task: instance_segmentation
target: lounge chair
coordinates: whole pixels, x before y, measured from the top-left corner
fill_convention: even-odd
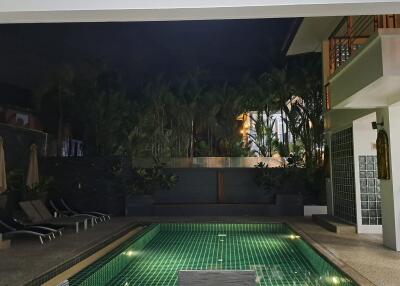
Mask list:
[[[15,218],[11,218],[9,219],[3,219],[4,222],[11,226],[21,227],[30,228],[36,228],[43,229],[51,231],[55,233],[57,233],[61,236],[62,236],[62,232],[64,229],[64,227],[62,226],[48,223],[34,224],[28,225],[30,224],[26,224]]]
[[[37,211],[32,204],[31,201],[21,201],[23,202],[19,202],[19,204],[22,209],[23,210],[30,221],[31,222],[35,224],[35,223],[39,223],[44,221],[44,220],[40,214]]]
[[[55,234],[57,231],[58,230],[48,228],[46,227],[42,227],[38,225],[28,225],[26,226],[22,224],[17,222],[12,219],[5,218],[1,218],[0,220],[0,224],[2,224],[2,225],[10,230],[20,230],[24,229],[29,230],[42,230],[49,233],[50,237],[50,239],[53,238],[55,238]]]
[[[111,219],[111,215],[110,214],[94,211],[84,211],[84,213],[91,214],[101,217],[105,222],[106,219],[110,220]],[[69,207],[69,206],[62,197],[59,201],[66,211],[68,211],[72,213],[78,213],[77,211]]]
[[[64,218],[64,217],[57,218],[53,218],[51,214],[41,201],[25,201],[21,202],[18,202],[24,212],[33,223],[49,223],[54,225],[63,226],[74,226],[76,233],[79,233],[79,227],[82,223],[85,230],[87,229],[87,218],[81,217]]]
[[[41,200],[33,200],[31,202],[35,209],[36,209],[43,219],[48,220],[56,220],[69,219],[75,221],[75,219],[86,219],[85,225],[86,224],[85,230],[87,227],[87,222],[89,219],[93,228],[95,220],[94,216],[80,215],[82,214],[70,216],[62,216],[55,218],[53,217],[51,213],[45,205]]]
[[[74,212],[62,209],[52,200],[49,200],[50,207],[51,207],[53,211],[54,211],[61,216],[71,217],[78,216],[82,216],[92,218],[94,223],[97,223],[98,220],[103,221],[103,217],[101,216],[96,215],[88,213],[82,213]]]
[[[50,240],[55,237],[53,231],[45,230],[46,229],[32,228],[27,228],[21,227],[15,228],[15,226],[11,226],[7,224],[0,220],[0,232],[6,237],[8,237],[21,234],[22,235],[30,235],[38,237],[41,244],[44,244],[44,240],[46,237],[49,241]]]

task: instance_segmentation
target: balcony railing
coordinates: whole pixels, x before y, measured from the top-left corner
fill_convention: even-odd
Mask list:
[[[377,30],[383,28],[400,28],[400,19],[399,15],[392,14],[392,15],[359,16],[350,16],[344,17],[329,38],[329,68],[330,74],[333,74],[342,64],[346,62],[353,53],[364,45],[369,37]]]

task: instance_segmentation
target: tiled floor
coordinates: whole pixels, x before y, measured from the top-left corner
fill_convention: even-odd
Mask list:
[[[257,222],[288,221],[298,229],[303,231],[330,253],[346,263],[348,267],[358,272],[374,284],[380,286],[400,286],[400,254],[386,248],[382,245],[382,238],[378,235],[339,234],[331,233],[312,223],[310,219],[298,218],[284,218],[280,219],[272,218],[239,217],[221,218],[156,218],[113,218],[111,222],[89,230],[78,235],[71,233],[42,247],[36,240],[19,240],[13,243],[12,249],[0,251],[0,286],[22,285],[36,276],[74,256],[113,233],[136,221],[159,222],[175,222],[179,221],[202,222],[216,221],[225,222]]]
[[[76,256],[96,244],[101,242],[107,237],[115,233],[120,231],[132,223],[132,219],[126,218],[119,218],[113,217],[110,222],[98,224],[94,227],[75,235],[74,230],[66,230],[61,238],[58,237],[54,240],[41,246],[37,238],[19,238],[12,241],[12,245],[10,249],[0,250],[0,286],[18,286],[23,285],[52,268]]]
[[[317,242],[349,266],[372,282],[374,284],[380,286],[400,286],[400,252],[396,252],[383,246],[382,241],[382,235],[352,234],[337,234],[326,231],[309,220],[294,220],[293,224],[301,229]]]

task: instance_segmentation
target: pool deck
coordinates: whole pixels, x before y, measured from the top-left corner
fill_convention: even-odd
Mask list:
[[[384,247],[382,243],[382,235],[350,234],[338,234],[330,232],[313,223],[310,218],[297,217],[283,218],[248,217],[161,217],[141,217],[123,218],[115,217],[109,222],[100,224],[93,228],[79,234],[75,234],[71,231],[65,233],[63,237],[46,244],[44,246],[40,245],[37,239],[18,239],[13,241],[11,249],[0,250],[0,286],[22,285],[69,259],[73,258],[95,245],[103,242],[112,235],[130,228],[137,222],[228,222],[232,223],[271,222],[287,222],[305,236],[316,242],[315,247],[329,256],[344,267],[346,271],[358,276],[361,285],[395,286],[400,285],[400,254]]]
[[[45,273],[49,270],[59,265],[68,260],[78,256],[95,245],[101,243],[114,234],[119,233],[128,228],[132,228],[134,221],[132,218],[123,218],[113,217],[109,222],[97,224],[94,228],[90,228],[77,234],[71,229],[65,230],[62,237],[58,237],[54,240],[41,245],[37,238],[23,237],[12,240],[11,248],[0,251],[0,286],[20,286],[30,282],[35,278]]]

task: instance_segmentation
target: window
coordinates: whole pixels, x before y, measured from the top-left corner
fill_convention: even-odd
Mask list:
[[[16,124],[20,126],[28,126],[29,122],[29,115],[24,113],[16,113]]]

